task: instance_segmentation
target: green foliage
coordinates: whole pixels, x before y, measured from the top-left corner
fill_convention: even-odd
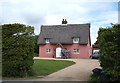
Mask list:
[[[34,36],[33,37],[35,46],[34,47],[34,53],[39,54],[39,45],[37,43],[38,37],[40,36],[36,35]]]
[[[68,61],[62,60],[63,61],[59,60],[47,60],[39,59],[35,59],[34,62],[35,62],[33,66],[33,69],[36,75],[39,76],[45,76],[57,71],[71,65],[75,64],[76,63],[72,61]],[[59,64],[59,65],[58,66],[58,64]]]
[[[6,24],[2,25],[2,63],[3,67],[2,72],[4,77],[23,77],[29,75],[31,71],[31,68],[33,64],[33,60],[34,46],[34,42],[32,36],[34,32],[34,27],[30,26],[28,26],[21,24]]]
[[[33,57],[38,57],[39,55],[40,54],[34,53]]]
[[[90,81],[92,81],[92,83],[100,83],[100,76],[97,76],[93,74],[90,76]]]
[[[100,49],[100,59],[101,65],[103,68],[103,69],[108,71],[108,73],[111,77],[111,79],[110,77],[111,81],[120,81],[119,77],[120,79],[120,24],[115,24],[117,25],[112,25],[112,27],[106,28],[100,28],[98,34],[98,42]]]

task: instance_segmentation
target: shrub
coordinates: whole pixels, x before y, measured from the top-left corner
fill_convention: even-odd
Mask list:
[[[34,28],[30,26],[28,26],[21,24],[4,24],[6,25],[2,25],[2,67],[3,67],[2,71],[2,75],[5,77],[23,77],[29,75],[31,72],[31,67],[33,64],[33,59],[34,47],[34,43],[32,37],[34,30]]]
[[[113,81],[120,81],[119,77],[120,79],[120,24],[115,24],[117,25],[112,25],[112,27],[106,28],[100,28],[98,34],[98,42],[100,49],[100,59],[101,65],[103,69],[103,70],[107,70],[109,75],[110,75],[110,80]]]

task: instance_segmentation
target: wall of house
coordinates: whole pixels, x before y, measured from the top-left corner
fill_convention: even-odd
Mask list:
[[[90,36],[88,39],[87,49],[88,48],[89,57],[93,55],[93,50],[90,44]]]
[[[68,48],[66,49],[70,51],[72,56],[70,57],[73,58],[89,58],[90,56],[90,50],[91,50],[89,42],[87,45],[82,45],[75,43],[71,45],[63,45],[64,48]],[[53,58],[54,56],[53,57],[54,53],[54,52],[56,45],[46,44],[44,45],[40,45],[39,48],[39,56],[42,57],[46,57]],[[79,54],[75,54],[73,53],[73,49],[80,49],[80,53]],[[46,53],[46,49],[51,49],[51,53],[47,54],[49,53]]]
[[[53,58],[53,54],[55,46],[56,45],[52,45],[48,43],[49,44],[41,45],[39,47],[39,57],[44,57]],[[51,49],[51,53],[46,53],[46,49]]]
[[[75,44],[69,45],[64,45],[65,48],[68,48],[66,49],[70,51],[72,56],[70,57],[73,58],[89,58],[87,45],[80,45],[76,43]],[[79,49],[80,51],[80,53],[78,54],[74,54],[73,49]]]

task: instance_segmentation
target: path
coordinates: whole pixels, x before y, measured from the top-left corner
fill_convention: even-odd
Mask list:
[[[98,65],[100,65],[98,60],[92,59],[54,59],[56,60],[68,60],[76,62],[77,63],[73,65],[65,68],[57,72],[51,74],[41,79],[34,79],[37,81],[88,81],[92,72],[93,69],[96,68],[100,68],[100,66]],[[41,58],[44,59],[52,59],[54,58]]]

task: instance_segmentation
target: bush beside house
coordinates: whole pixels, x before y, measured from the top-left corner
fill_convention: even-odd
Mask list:
[[[110,81],[120,81],[119,77],[120,79],[120,24],[115,24],[117,25],[112,25],[112,27],[106,28],[100,28],[98,34],[98,42],[100,49],[100,60],[101,66],[103,69],[103,70],[107,71],[107,74],[110,75]]]
[[[33,60],[34,46],[34,42],[32,36],[34,32],[34,27],[30,26],[28,26],[21,24],[6,24],[2,25],[2,68],[3,66],[2,73],[3,77],[22,77],[27,76],[31,74],[31,68],[33,64]]]
[[[37,55],[38,57],[39,51],[39,45],[37,43],[39,35],[34,35],[33,37],[35,45],[34,47],[34,51],[35,55]]]

